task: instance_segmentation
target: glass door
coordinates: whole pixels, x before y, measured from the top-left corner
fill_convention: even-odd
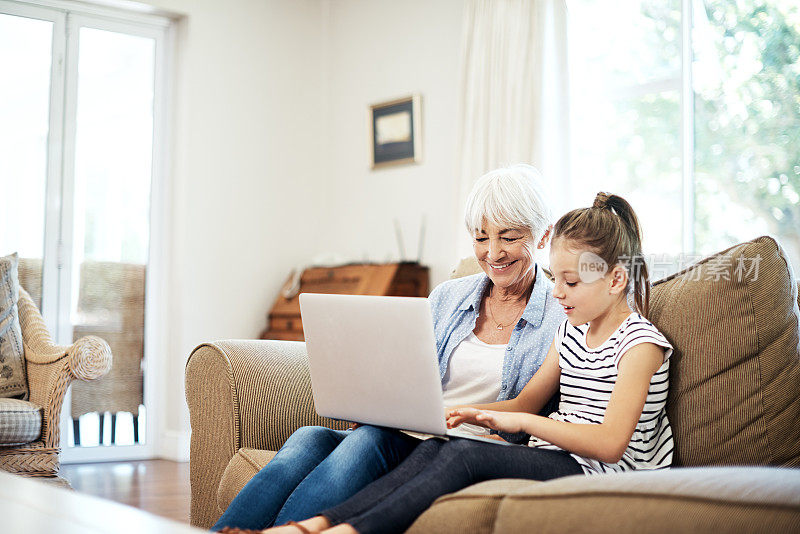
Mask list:
[[[155,38],[89,26],[95,21],[75,16],[69,22],[69,49],[78,69],[68,77],[67,94],[69,111],[74,107],[75,116],[68,154],[75,155],[67,178],[71,183],[71,212],[65,226],[71,226],[70,269],[64,269],[63,296],[69,303],[66,323],[72,328],[72,342],[88,334],[106,339],[111,348],[115,363],[108,375],[94,382],[74,382],[69,409],[74,446],[133,445],[147,442],[144,400],[144,341],[145,287],[150,231],[149,216],[153,144],[155,55]]]
[[[126,20],[116,12],[88,14],[0,1],[0,71],[13,77],[15,84],[0,83],[0,186],[14,197],[11,210],[0,210],[0,255],[20,251],[22,284],[40,304],[51,332],[58,343],[70,344],[82,336],[95,335],[107,341],[113,354],[113,369],[103,378],[90,382],[74,381],[65,400],[62,415],[62,458],[65,462],[151,457],[154,424],[146,409],[153,394],[146,370],[149,363],[145,325],[151,308],[148,275],[150,271],[153,187],[162,159],[165,44],[168,20],[149,25],[140,19]]]
[[[46,256],[51,279],[56,274],[54,253],[57,242],[57,211],[48,214],[46,210],[58,194],[58,180],[47,179],[51,165],[48,138],[50,131],[60,131],[60,120],[51,111],[51,92],[64,86],[59,70],[57,36],[63,41],[63,16],[46,10],[9,5],[0,14],[0,71],[4,79],[15,83],[0,83],[0,189],[7,200],[0,211],[0,256],[18,252],[20,258],[19,273],[20,282],[53,325],[57,308],[57,298],[42,298]]]

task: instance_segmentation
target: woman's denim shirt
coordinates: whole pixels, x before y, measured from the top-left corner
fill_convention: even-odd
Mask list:
[[[536,278],[529,301],[510,338],[503,363],[501,388],[497,400],[501,401],[516,397],[543,363],[558,327],[566,317],[561,306],[552,295],[553,283],[544,276],[543,270],[536,264]],[[437,286],[429,296],[432,313],[440,376],[443,381],[447,370],[449,359],[457,345],[473,331],[479,314],[481,299],[491,281],[485,273],[447,281]]]

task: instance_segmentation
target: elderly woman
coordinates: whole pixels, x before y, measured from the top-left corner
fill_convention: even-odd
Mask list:
[[[551,232],[551,213],[543,194],[538,171],[529,165],[515,165],[487,173],[476,182],[467,201],[465,222],[473,241],[474,253],[484,273],[446,282],[436,287],[430,296],[440,373],[446,406],[470,405],[515,398],[543,362],[557,327],[564,319],[563,310],[552,296],[552,285],[535,262],[534,251],[545,247]],[[422,441],[399,431],[365,425],[346,431],[337,431],[322,427],[304,427],[295,432],[271,461],[240,492],[212,530],[234,527],[242,529],[259,529],[291,522],[296,532],[304,532],[293,521],[310,517],[346,500],[394,468],[410,455]],[[509,441],[522,442],[526,435],[502,435]]]

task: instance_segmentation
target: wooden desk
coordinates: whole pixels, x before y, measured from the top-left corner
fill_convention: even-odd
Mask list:
[[[267,326],[261,334],[261,339],[274,339],[298,341],[304,341],[299,303],[299,292],[315,293],[427,297],[429,290],[429,268],[416,263],[403,263],[373,264],[353,264],[334,267],[319,267],[306,269],[301,275],[299,290],[289,298],[283,297],[283,291],[293,282],[290,276],[268,316]]]
[[[138,534],[200,534],[206,531],[153,515],[131,507],[54,486],[32,478],[25,478],[0,471],[0,516],[2,520],[1,532],[33,534]]]

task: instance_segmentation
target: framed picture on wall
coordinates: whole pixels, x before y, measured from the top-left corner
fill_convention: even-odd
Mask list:
[[[371,105],[370,109],[371,159],[373,169],[379,168],[390,165],[419,162],[421,158],[421,98],[419,94],[413,94],[403,98]]]

